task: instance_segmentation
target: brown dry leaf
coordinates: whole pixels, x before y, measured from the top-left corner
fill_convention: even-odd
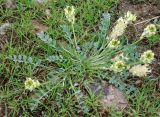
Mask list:
[[[90,85],[92,86],[89,86],[90,90],[94,92],[96,94],[100,94],[101,92],[102,96],[100,100],[101,103],[104,109],[106,109],[108,107],[115,107],[116,110],[122,110],[127,107],[128,103],[127,99],[125,97],[122,92],[112,85],[108,85],[107,82],[103,81],[102,82],[94,83]]]
[[[47,31],[48,27],[41,22],[42,21],[37,20],[33,20],[32,22],[35,30],[34,29],[34,33],[44,32]]]
[[[16,8],[16,5],[14,0],[6,0],[5,3],[5,7],[9,9],[13,9]]]

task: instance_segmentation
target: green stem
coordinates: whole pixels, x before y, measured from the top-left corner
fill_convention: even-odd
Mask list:
[[[134,63],[128,64],[131,66],[142,64],[143,63],[139,61]]]
[[[74,38],[74,42],[76,50],[77,50],[78,46],[77,45],[77,39],[75,33],[75,31],[73,23],[71,24],[73,33]]]
[[[74,57],[76,55],[74,55],[66,49],[65,48],[64,49],[62,45],[61,47],[64,51],[68,53]]]
[[[136,44],[143,40],[144,38],[143,37],[139,39],[132,44]]]

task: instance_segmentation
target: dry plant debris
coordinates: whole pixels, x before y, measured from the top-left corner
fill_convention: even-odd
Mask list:
[[[9,23],[5,23],[1,25],[0,28],[0,35],[4,35],[5,34],[5,30],[9,27],[10,27],[11,24]]]
[[[16,8],[16,4],[14,0],[6,0],[5,3],[5,7],[9,9],[15,9]]]

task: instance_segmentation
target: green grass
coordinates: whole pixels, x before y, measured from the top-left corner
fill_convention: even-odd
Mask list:
[[[75,71],[74,66],[71,66],[71,62],[65,63],[58,62],[65,69],[55,69],[55,64],[45,62],[43,65],[37,67],[33,64],[13,62],[13,61],[6,58],[10,55],[25,55],[34,57],[36,62],[38,58],[40,58],[54,54],[53,48],[46,45],[41,42],[34,33],[34,29],[32,24],[32,20],[36,19],[41,21],[48,26],[47,34],[61,41],[62,36],[59,25],[66,24],[64,13],[63,10],[66,5],[74,5],[76,8],[76,23],[78,24],[75,28],[76,35],[79,37],[85,37],[78,41],[83,41],[91,39],[94,36],[92,32],[97,30],[101,15],[105,12],[110,12],[114,17],[114,9],[119,2],[118,0],[86,0],[82,1],[78,0],[61,0],[45,4],[40,6],[25,0],[17,0],[17,9],[5,9],[3,6],[5,5],[0,6],[0,24],[6,22],[7,20],[12,23],[12,27],[10,29],[7,33],[7,41],[3,47],[0,57],[1,62],[0,67],[0,107],[2,108],[2,112],[0,114],[5,114],[5,116],[12,117],[22,116],[23,117],[35,117],[39,116],[43,113],[43,117],[52,117],[53,115],[58,117],[71,116],[79,116],[77,115],[96,117],[100,116],[100,111],[101,109],[99,99],[98,101],[99,96],[89,93],[90,94],[83,93],[86,85],[93,81],[93,77],[85,77],[83,69],[80,68],[78,74]],[[134,97],[128,97],[130,100],[129,106],[125,110],[120,112],[116,112],[112,109],[107,111],[106,116],[120,117],[124,115],[132,116],[136,117],[140,116],[149,117],[156,117],[156,112],[160,107],[160,100],[159,98],[160,94],[156,88],[155,81],[152,81],[143,82],[143,86],[139,88],[139,93]],[[24,82],[28,76],[37,79],[42,83],[41,87],[32,92],[24,90]],[[51,18],[47,19],[44,13],[45,9],[51,9]],[[81,84],[77,87],[73,87],[74,83],[78,83]],[[36,106],[36,99],[40,99],[40,102]],[[4,4],[4,0],[0,0],[0,4]],[[88,36],[84,36],[84,32],[86,32]],[[56,73],[60,73],[58,77],[57,77]]]
[[[160,101],[159,95],[160,95],[158,92],[159,91],[156,86],[156,82],[158,81],[151,81],[150,79],[146,79],[148,80],[145,80],[141,87],[139,87],[139,92],[133,97],[134,96],[130,96],[126,97],[130,100],[128,107],[122,111],[115,111],[111,109],[110,111],[111,111],[110,115],[108,116],[115,117],[129,116],[138,117],[158,117],[158,115],[156,114],[160,107],[159,103]]]

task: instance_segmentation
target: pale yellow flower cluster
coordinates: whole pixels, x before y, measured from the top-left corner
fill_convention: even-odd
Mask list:
[[[112,39],[116,39],[120,36],[123,35],[124,32],[127,26],[127,23],[125,19],[121,17],[117,20],[117,22],[113,29],[112,28],[112,32],[110,34],[109,38]]]
[[[68,6],[64,9],[65,15],[67,19],[70,23],[74,24],[75,20],[75,11],[74,6]]]
[[[40,84],[38,80],[34,80],[30,78],[27,78],[24,84],[25,84],[25,89],[32,91],[34,89],[40,86]]]
[[[129,69],[129,70],[133,75],[141,77],[144,76],[148,75],[146,74],[152,71],[148,69],[148,64],[152,62],[154,59],[154,53],[150,50],[148,50],[142,54],[140,58],[140,61],[146,64],[144,65],[136,65],[131,68],[130,67],[130,66],[125,65],[125,63],[120,59],[128,60],[129,58],[123,56],[123,54],[122,52],[119,56],[118,54],[114,59],[111,60],[115,63],[113,65],[112,63],[111,69],[115,72],[120,72],[124,70],[125,68],[128,69]]]
[[[146,75],[152,71],[147,67],[150,67],[146,64],[144,65],[136,65],[132,67],[132,68],[128,71],[132,73],[132,75],[140,77],[148,76]]]
[[[132,75],[140,77],[148,76],[146,75],[152,71],[149,69],[149,67],[148,63],[151,63],[154,59],[154,53],[150,50],[148,50],[142,54],[140,58],[141,63],[142,62],[146,64],[144,65],[137,65],[133,66],[129,71],[133,74]]]
[[[142,54],[140,58],[140,60],[144,63],[151,63],[154,59],[154,52],[153,54],[152,50],[148,50]]]
[[[120,72],[124,70],[126,66],[124,62],[120,60],[120,61],[115,62],[111,67],[111,69],[115,72]]]
[[[155,25],[153,24],[149,24],[144,30],[140,38],[142,39],[142,38],[146,37],[150,37],[156,34],[157,30]]]
[[[113,49],[118,48],[118,47],[120,43],[120,41],[115,39],[114,39],[110,41],[108,45],[108,47]]]
[[[129,10],[126,15],[124,17],[128,23],[130,23],[134,21],[136,21],[137,16],[134,14],[132,14]]]
[[[136,20],[136,15],[131,13],[129,10],[126,15],[124,17],[120,17],[117,21],[116,25],[114,26],[110,34],[109,38],[112,39],[116,39],[120,36],[124,34],[125,30],[126,29],[128,24]]]

